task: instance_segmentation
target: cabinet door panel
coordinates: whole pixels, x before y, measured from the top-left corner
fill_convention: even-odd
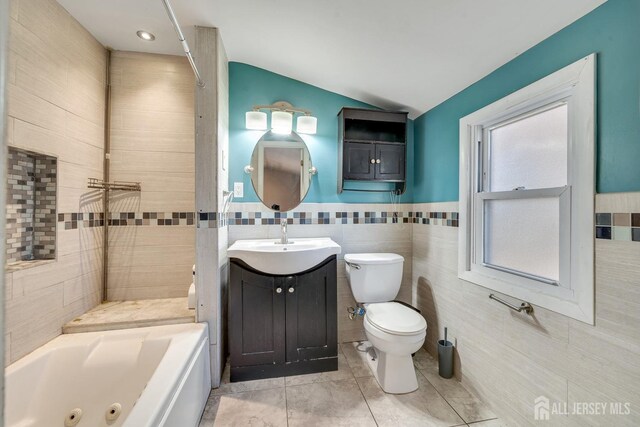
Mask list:
[[[375,151],[374,144],[348,142],[344,144],[343,171],[344,179],[351,179],[355,180],[362,179],[372,179],[374,176],[375,164],[371,163],[371,159],[374,159]]]
[[[284,293],[277,293],[276,289],[281,285],[281,279],[255,273],[244,269],[232,262],[231,269],[229,316],[230,345],[231,361],[232,366],[245,366],[284,362],[285,306],[285,300]]]
[[[320,269],[301,275],[288,277],[285,281],[285,289],[287,293],[286,309],[287,325],[287,362],[292,362],[327,357],[335,357],[337,353],[337,324],[336,263],[335,258]],[[289,292],[289,288],[293,288],[294,292]]]
[[[375,178],[381,180],[405,180],[405,148],[404,144],[376,144],[376,159],[381,160],[377,165],[376,174]]]

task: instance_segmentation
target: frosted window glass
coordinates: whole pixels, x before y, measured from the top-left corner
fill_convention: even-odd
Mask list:
[[[506,268],[554,280],[559,282],[559,198],[544,198],[495,200],[486,200],[485,205],[485,240],[484,259],[485,263]]]
[[[567,165],[568,135],[567,131],[568,113],[567,105],[563,104],[557,107],[543,112],[491,130],[490,135],[490,191],[509,191],[522,186],[528,189],[558,187],[565,186],[567,182]]]

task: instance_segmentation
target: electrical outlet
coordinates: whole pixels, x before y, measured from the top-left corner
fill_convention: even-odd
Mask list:
[[[242,198],[243,196],[243,182],[234,182],[234,197],[237,198]]]

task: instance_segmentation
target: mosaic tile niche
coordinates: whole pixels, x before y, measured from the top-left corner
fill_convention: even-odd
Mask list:
[[[27,261],[51,259],[55,258],[56,242],[56,213],[57,163],[56,158],[9,147],[8,152],[6,222],[6,257],[9,264]]]

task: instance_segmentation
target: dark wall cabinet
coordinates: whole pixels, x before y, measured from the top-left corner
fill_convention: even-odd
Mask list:
[[[401,184],[403,189],[406,178],[406,136],[407,112],[392,112],[351,108],[343,108],[339,114],[339,152],[338,175],[338,192],[342,192],[345,188],[345,181],[366,181],[393,182]]]
[[[337,370],[337,322],[336,257],[332,256],[309,271],[287,276],[273,276],[255,270],[238,259],[231,259],[229,299],[229,331],[231,382],[236,381]]]

